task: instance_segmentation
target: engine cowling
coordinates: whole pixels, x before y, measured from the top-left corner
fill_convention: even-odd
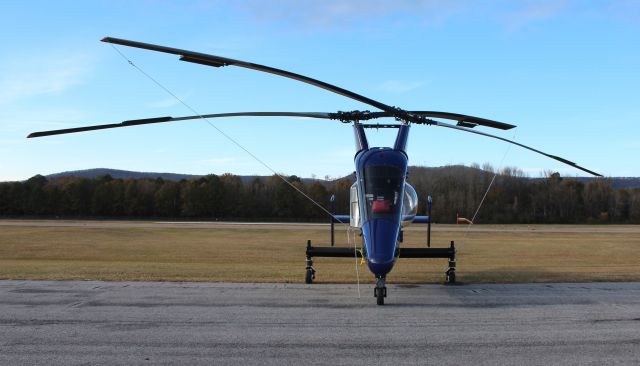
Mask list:
[[[360,228],[361,226],[360,212],[359,208],[358,187],[356,182],[350,187],[350,226],[353,227]]]
[[[403,198],[402,219],[401,226],[403,227],[407,226],[411,224],[415,218],[417,214],[418,204],[418,198],[417,194],[415,190],[409,183],[405,183],[404,194]]]

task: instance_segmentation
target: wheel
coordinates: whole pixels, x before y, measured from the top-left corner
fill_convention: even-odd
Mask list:
[[[387,289],[385,285],[385,278],[383,277],[378,277],[376,281],[376,285],[374,289],[374,297],[376,297],[377,301],[377,305],[384,305],[384,299],[386,296]]]
[[[380,287],[376,286],[374,289],[374,297],[375,295],[377,301],[377,305],[384,305],[384,299],[386,296],[386,287]]]
[[[377,305],[384,305],[384,294],[382,290],[382,288],[377,288],[376,290]]]
[[[311,284],[313,280],[314,276],[313,270],[311,269],[307,269],[306,272],[305,279],[305,283],[307,284]]]
[[[452,284],[453,284],[456,282],[456,278],[455,271],[449,271],[447,274],[446,279],[447,283]]]

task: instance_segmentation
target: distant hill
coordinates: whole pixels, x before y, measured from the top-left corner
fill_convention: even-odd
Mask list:
[[[70,176],[92,179],[100,176],[109,175],[115,179],[133,179],[150,178],[152,179],[161,178],[165,180],[178,181],[185,179],[196,179],[202,177],[202,175],[195,175],[172,173],[144,172],[139,172],[113,169],[103,168],[96,168],[90,169],[63,172],[47,175],[46,179]]]
[[[640,177],[613,177],[609,179],[611,179],[612,183],[612,188],[616,189],[621,188],[621,189],[640,188]],[[597,178],[587,177],[579,177],[577,178],[572,178],[582,182],[587,183]]]
[[[154,179],[161,178],[165,180],[175,181],[197,179],[202,177],[205,175],[199,175],[159,172],[140,172],[114,169],[104,168],[95,168],[93,169],[89,169],[63,172],[51,174],[45,176],[47,179],[72,176],[90,179],[102,176],[109,175],[115,179],[140,179],[145,178]],[[264,178],[264,176],[248,175],[250,176],[239,176],[242,182],[245,183],[249,182],[256,178]],[[331,182],[322,179],[302,178],[300,179],[306,184],[314,181],[318,181],[327,185]]]
[[[159,172],[140,172],[103,168],[90,169],[64,172],[47,175],[46,178],[54,178],[68,176],[91,178],[107,175],[107,174],[116,179],[133,179],[148,178],[153,179],[160,178],[167,180],[175,181],[197,179],[204,175],[199,175]],[[409,180],[431,175],[435,175],[439,176],[447,174],[452,174],[456,175],[471,171],[476,171],[480,169],[461,165],[449,165],[451,166],[433,167],[420,167],[414,166],[410,167],[410,171]],[[613,188],[640,188],[640,177],[612,177],[607,179],[611,180]],[[331,184],[332,180],[305,178],[301,180],[306,184],[316,181],[328,186]],[[565,177],[586,183],[599,178],[591,177]],[[250,175],[252,176],[239,176],[244,184],[260,176]],[[354,172],[344,177],[355,181]],[[544,178],[529,178],[533,180],[542,179]]]

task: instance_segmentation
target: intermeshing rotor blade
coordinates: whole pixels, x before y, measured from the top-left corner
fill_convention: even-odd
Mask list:
[[[508,130],[517,126],[483,118],[448,112],[430,111],[409,111],[410,114],[419,116],[454,120],[458,121],[458,126],[472,128],[478,125],[500,129],[504,130]]]
[[[505,123],[478,117],[448,112],[432,111],[405,111],[410,115],[422,117],[428,117],[452,120],[458,121],[458,126],[472,128],[478,125],[500,129],[507,130],[517,127],[514,125]],[[381,112],[370,112],[364,115],[371,119],[385,117],[394,117],[395,113]],[[417,123],[424,124],[425,120]]]
[[[160,123],[199,119],[249,116],[272,117],[296,117],[319,118],[327,119],[330,118],[329,113],[315,112],[238,112],[234,113],[226,113],[212,114],[178,117],[162,117],[142,119],[133,120],[129,120],[119,123],[97,125],[82,127],[37,132],[31,133],[26,138],[30,138],[48,136],[89,131],[96,130],[134,126],[139,125]]]
[[[504,129],[509,129],[516,126],[475,117],[443,112],[422,111],[410,112],[390,106],[345,89],[305,76],[276,68],[218,56],[163,46],[109,37],[101,39],[104,42],[172,54],[181,56],[179,60],[215,67],[236,66],[272,74],[292,79],[309,84],[369,105],[385,112],[386,113],[374,112],[369,114],[368,118],[393,117],[406,123],[429,124],[455,129],[489,137],[511,143],[561,162],[596,176],[602,176],[567,160],[501,137],[469,129],[478,125]],[[243,115],[266,116],[296,116],[316,118],[327,118],[336,119],[336,114],[314,113],[310,115],[297,115],[293,112],[280,112],[281,114],[267,114],[276,112],[248,112],[253,114],[234,113],[200,116],[181,117],[177,118],[165,117],[126,121],[119,124],[110,124],[32,133],[27,137],[36,137],[136,125],[167,122],[190,119],[239,116]],[[458,121],[458,125],[453,125],[428,119],[426,117],[449,119]]]
[[[261,117],[300,117],[326,119],[338,119],[338,113],[316,112],[236,112],[232,113],[223,113],[176,117],[169,116],[143,119],[129,120],[119,123],[97,125],[73,128],[35,132],[28,135],[28,138],[74,133],[105,129],[125,127],[148,124],[171,122],[200,119],[215,118],[252,116]],[[473,123],[480,125],[481,123],[471,122],[476,120],[489,121],[481,124],[487,126],[491,123],[497,126],[503,125],[511,128],[515,126],[480,118],[447,112],[425,111],[409,111],[409,113],[421,116],[427,116],[454,120]],[[357,112],[362,117],[368,119],[374,119],[394,116],[386,112]]]
[[[457,120],[459,126],[470,127],[481,125],[502,129],[509,129],[515,126],[495,121],[452,113],[426,111],[413,113],[407,112],[353,92],[325,82],[295,73],[263,65],[243,61],[219,56],[158,45],[110,37],[105,37],[101,41],[109,43],[172,54],[181,56],[179,60],[213,67],[236,66],[272,74],[292,79],[312,85],[355,100],[379,109],[389,114],[389,117],[394,117],[407,122],[425,122],[420,117],[430,117]]]
[[[132,120],[128,120],[120,123],[97,125],[64,129],[45,131],[31,133],[26,137],[30,138],[64,134],[81,132],[104,129],[126,127],[139,125],[161,123],[200,119],[249,116],[268,117],[300,117],[326,119],[336,119],[336,113],[318,112],[235,112],[233,113],[224,113],[177,117],[162,117]],[[418,124],[430,124],[442,127],[454,129],[489,137],[511,143],[529,150],[543,155],[571,166],[596,176],[601,176],[601,175],[580,166],[570,161],[554,155],[548,154],[536,149],[505,138],[474,130],[433,120],[425,120]],[[443,112],[430,112],[410,111],[409,113],[426,116],[428,112],[429,115],[437,118],[444,118],[444,114],[456,115]],[[387,117],[392,117],[388,112],[372,112],[368,114],[368,119]],[[458,116],[468,117],[470,116],[457,115]]]
[[[190,119],[243,116],[259,116],[294,117],[304,117],[324,119],[339,119],[339,114],[342,113],[343,116],[347,116],[352,113],[366,120],[389,117],[394,117],[393,113],[383,112],[342,112],[335,113],[323,112],[241,112],[237,113],[227,113],[213,114],[198,116],[173,117],[170,121],[190,120]],[[447,112],[431,111],[406,111],[410,114],[425,117],[430,117],[454,120],[459,122],[464,122],[472,124],[471,128],[479,125],[507,130],[517,126],[509,124],[477,117]],[[359,117],[353,117],[355,121]]]
[[[171,54],[180,55],[180,60],[214,67],[235,66],[251,69],[276,75],[300,81],[364,103],[389,113],[393,113],[395,108],[385,104],[350,91],[312,78],[291,72],[271,67],[243,61],[218,56],[163,46],[109,37],[105,37],[101,41],[109,43],[144,49]]]
[[[593,175],[601,177],[602,175],[598,173],[592,171],[580,166],[575,163],[560,157],[546,153],[536,149],[511,140],[490,134],[446,123],[434,121],[436,126],[444,127],[458,130],[493,138],[513,144],[545,156],[558,161]]]

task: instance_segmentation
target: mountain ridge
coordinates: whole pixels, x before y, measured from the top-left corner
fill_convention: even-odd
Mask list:
[[[143,172],[106,168],[93,168],[89,169],[62,172],[45,175],[47,179],[70,176],[80,177],[92,179],[100,176],[109,175],[115,179],[144,179],[142,178],[154,179],[161,178],[165,180],[178,181],[185,179],[187,180],[200,178],[206,175],[187,174],[164,172]],[[441,173],[448,170],[452,171],[469,170],[483,170],[478,168],[461,165],[446,165],[448,166],[434,167],[410,166],[410,175],[419,175],[426,174],[431,171]],[[640,177],[606,177],[612,181],[612,188],[640,188]],[[334,179],[306,178],[300,178],[304,183],[314,182],[320,182],[324,184],[328,184],[338,179],[349,178],[353,179],[353,173]],[[571,179],[579,181],[585,184],[599,178],[591,177],[574,177],[568,176],[563,178]],[[251,175],[237,175],[245,183],[257,178],[263,178],[267,176]],[[546,179],[544,178],[538,178],[524,177],[531,180]]]

